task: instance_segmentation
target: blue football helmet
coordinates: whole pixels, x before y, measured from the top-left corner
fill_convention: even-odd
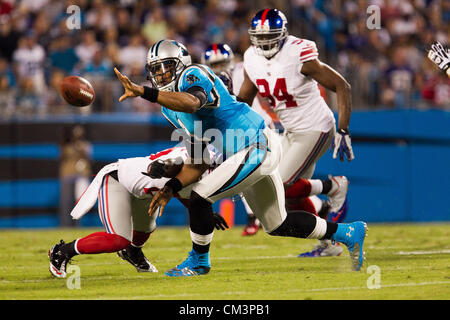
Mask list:
[[[251,26],[248,31],[252,45],[255,47],[256,51],[259,55],[262,55],[268,59],[272,58],[275,54],[279,52],[283,45],[288,35],[287,20],[284,14],[280,11],[276,9],[263,9],[255,15],[251,22]]]
[[[215,74],[219,74],[222,72],[230,72],[234,65],[234,55],[232,50],[227,44],[223,44],[219,43],[218,44],[214,43],[207,48],[202,56],[202,63],[208,66],[212,69]]]

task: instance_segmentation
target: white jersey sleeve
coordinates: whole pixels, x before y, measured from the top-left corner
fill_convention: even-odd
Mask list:
[[[139,157],[123,159],[119,159],[118,177],[121,184],[134,196],[140,199],[152,197],[154,192],[155,192],[162,188],[169,179],[167,178],[153,179],[146,175],[142,174],[142,172],[146,172],[149,165],[157,159],[163,160],[181,157],[184,161],[188,156],[186,148],[177,147],[171,148],[146,157]]]
[[[162,188],[169,179],[167,178],[153,179],[141,172],[147,172],[148,167],[153,161],[160,160],[175,159],[179,158],[184,162],[188,157],[188,153],[185,147],[174,147],[159,152],[146,157],[139,157],[123,159],[119,159],[118,174],[119,182],[134,196],[140,199],[153,197],[153,194]],[[208,147],[212,167],[214,167],[217,162],[219,156],[212,147]],[[179,196],[182,198],[189,198],[192,187],[188,186],[179,191]],[[204,174],[205,176],[211,171],[207,170]]]

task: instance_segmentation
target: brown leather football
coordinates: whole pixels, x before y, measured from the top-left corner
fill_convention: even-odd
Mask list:
[[[85,79],[81,77],[77,76],[68,76],[63,79],[60,86],[60,92],[63,98],[70,104],[77,107],[81,107],[91,105],[95,98],[95,92],[91,84]]]

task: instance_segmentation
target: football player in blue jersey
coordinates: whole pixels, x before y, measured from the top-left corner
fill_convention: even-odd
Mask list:
[[[149,49],[146,68],[153,87],[141,86],[134,83],[115,69],[116,74],[124,86],[125,92],[118,100],[139,96],[161,105],[163,114],[175,128],[184,130],[186,144],[190,157],[183,165],[179,173],[168,181],[162,189],[155,194],[149,207],[149,214],[154,215],[160,207],[160,216],[171,198],[185,186],[193,184],[188,207],[191,240],[193,244],[186,260],[164,273],[169,276],[193,276],[206,274],[210,271],[211,265],[209,250],[213,235],[214,227],[212,204],[221,199],[243,193],[249,205],[261,223],[265,232],[271,235],[334,240],[346,244],[349,250],[354,270],[360,270],[364,259],[363,248],[367,225],[361,221],[348,224],[330,222],[304,211],[286,212],[283,185],[277,168],[281,157],[281,146],[278,136],[265,126],[263,118],[254,111],[245,103],[239,102],[230,94],[222,81],[206,66],[192,63],[191,58],[184,45],[172,40],[160,40]],[[207,144],[213,145],[222,155],[222,162],[208,175],[200,180],[201,175],[208,169],[207,158],[202,155],[207,151]]]

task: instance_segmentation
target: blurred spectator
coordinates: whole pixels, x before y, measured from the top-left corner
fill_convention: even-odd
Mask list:
[[[11,62],[12,56],[14,51],[17,47],[20,36],[20,33],[14,29],[11,23],[7,22],[3,23],[0,23],[0,56],[4,57]]]
[[[2,57],[0,57],[0,77],[5,78],[8,84],[8,87],[15,87],[16,84],[13,72],[9,66],[8,61],[6,58]]]
[[[165,18],[163,9],[159,6],[149,12],[147,16],[144,24],[142,28],[142,34],[147,40],[149,46],[161,39],[166,38],[168,26],[167,25],[167,21]]]
[[[54,69],[52,73],[51,73],[48,90],[47,90],[43,97],[43,102],[48,109],[49,113],[54,114],[59,114],[64,113],[67,109],[67,104],[62,97],[60,93],[60,85],[65,76],[64,72],[59,69]]]
[[[50,23],[48,19],[47,12],[45,11],[41,11],[39,12],[38,12],[33,22],[33,24],[32,29],[36,38],[38,43],[46,50],[48,50],[48,48],[52,40],[52,36],[50,32],[49,33],[50,27]]]
[[[96,29],[103,30],[109,29],[115,26],[115,18],[113,14],[113,10],[111,4],[103,0],[93,0],[92,3],[91,9],[87,12],[86,17],[86,24],[90,27],[95,27]]]
[[[119,64],[119,54],[120,48],[117,42],[118,34],[116,29],[114,28],[110,28],[104,32],[105,52],[106,56],[111,62],[114,66],[120,65]]]
[[[84,191],[89,185],[92,172],[91,163],[92,145],[86,140],[84,127],[77,125],[72,128],[68,127],[64,128],[60,148],[60,167],[59,171],[60,181],[60,206],[59,210],[60,226],[76,226],[75,220],[71,218],[70,213],[74,204],[81,196]]]
[[[109,78],[112,74],[112,66],[109,60],[105,58],[103,50],[99,47],[94,53],[91,61],[87,62],[81,72],[85,76],[89,78],[95,78],[100,80],[104,80]]]
[[[7,118],[13,115],[14,111],[15,83],[14,78],[12,72],[9,68],[7,62],[5,58],[0,57],[0,118]]]
[[[100,44],[97,42],[95,32],[92,30],[87,30],[83,33],[82,38],[82,42],[78,45],[75,47],[75,51],[80,60],[85,64],[92,61],[93,57],[95,54],[100,48]]]
[[[117,10],[116,16],[117,24],[118,42],[120,46],[122,46],[126,44],[129,34],[130,36],[131,30],[131,21],[129,12],[125,9],[121,8]]]
[[[44,74],[44,62],[46,57],[46,53],[43,47],[36,43],[36,35],[30,31],[26,36],[20,39],[18,48],[13,52],[14,72],[19,83],[21,83],[22,88],[26,88],[26,91],[32,90],[38,94],[43,94],[46,88],[46,84]],[[31,88],[26,82],[31,81]]]
[[[128,74],[130,71],[132,65],[140,65],[143,73],[146,60],[147,53],[147,49],[142,43],[142,37],[138,34],[131,36],[130,40],[128,45],[121,48],[119,52],[119,60],[118,58],[120,64],[123,68],[121,72]]]
[[[414,89],[413,86],[415,79],[415,72],[409,64],[407,60],[406,51],[405,47],[399,47],[394,52],[392,59],[392,64],[386,69],[384,77],[386,81],[384,88],[383,103],[388,106],[399,108],[407,108],[411,107],[411,95]]]
[[[102,92],[102,95],[97,95],[92,106],[94,112],[108,112],[112,110],[112,97],[110,93],[111,91],[111,83],[105,80],[110,79],[113,73],[113,67],[110,62],[105,56],[103,51],[100,47],[94,54],[92,61],[88,62],[84,67],[81,72],[82,76],[86,78],[94,87],[96,91]]]
[[[80,60],[73,47],[71,44],[70,37],[66,35],[62,35],[64,36],[60,36],[52,42],[49,52],[50,54],[50,65],[55,68],[59,69],[63,71],[68,75],[72,73],[75,67]]]
[[[34,79],[30,77],[24,76],[19,79],[18,84],[19,84],[15,101],[15,108],[19,115],[21,114],[30,116],[36,114],[42,115],[46,111],[42,102],[42,95],[37,93],[35,89],[34,83]]]

